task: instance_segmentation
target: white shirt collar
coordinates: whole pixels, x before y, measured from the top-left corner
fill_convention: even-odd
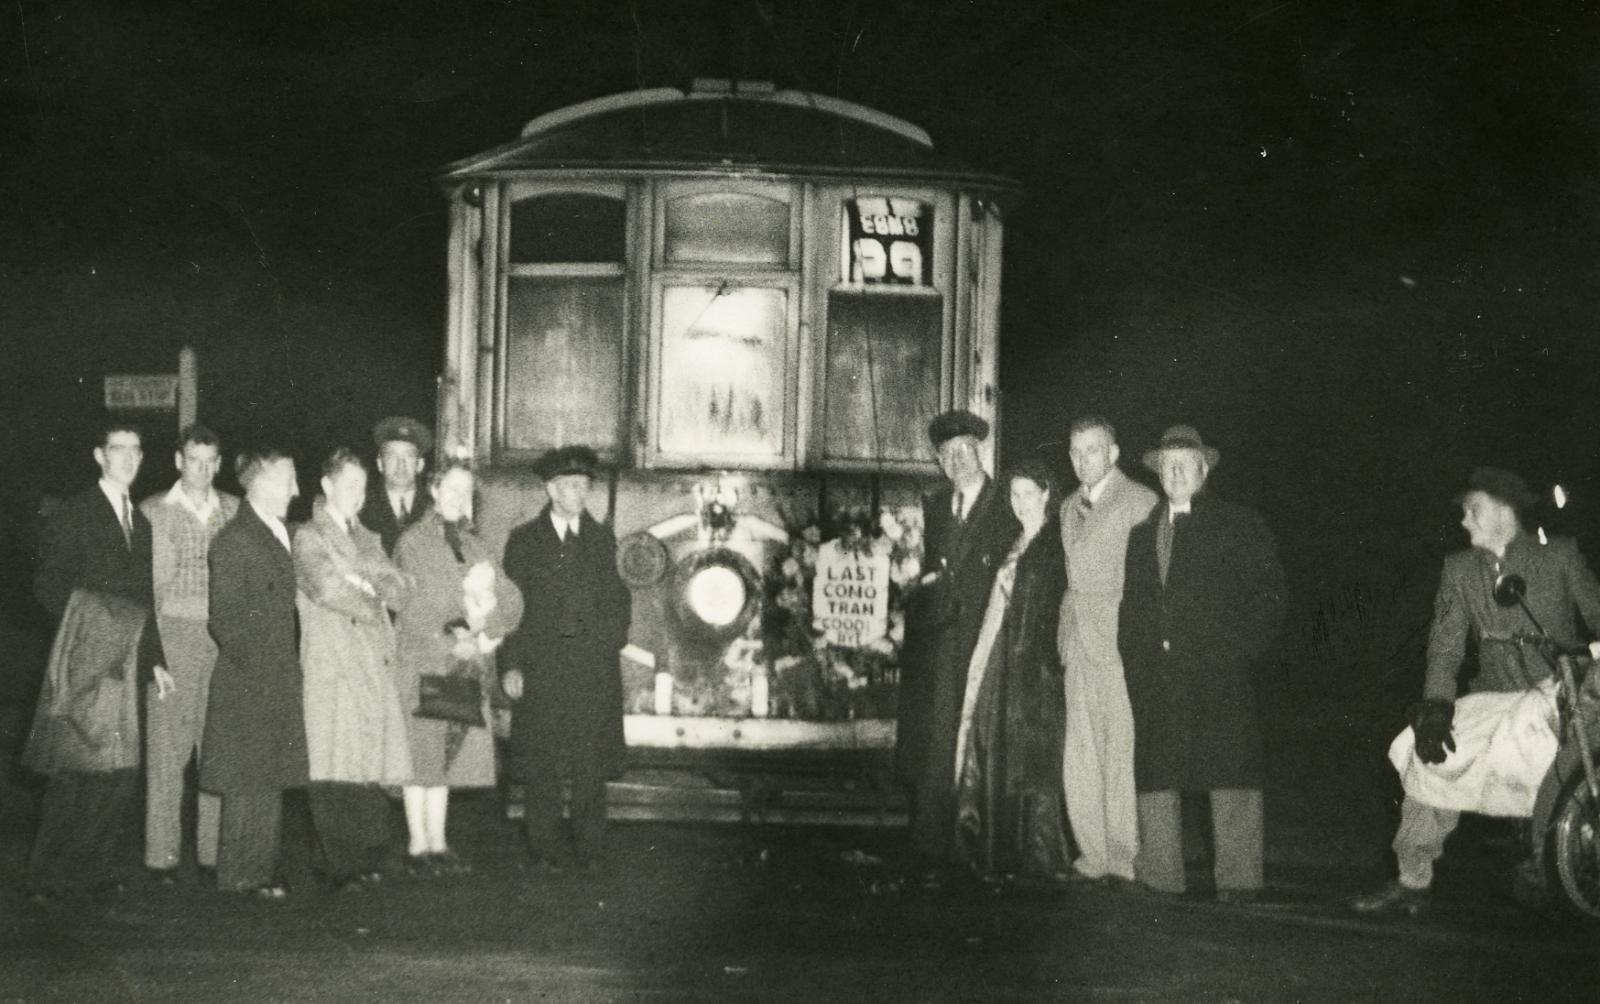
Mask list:
[[[1101,497],[1104,493],[1112,477],[1111,472],[1108,471],[1097,483],[1083,490],[1083,494],[1091,504],[1098,503]]]
[[[1191,514],[1192,499],[1181,504],[1168,502],[1168,514],[1169,522],[1176,514]]]
[[[272,531],[286,550],[292,551],[292,547],[286,526],[280,518],[262,511],[254,502],[250,500],[249,504],[256,514]]]
[[[166,495],[164,500],[167,504],[180,505],[202,523],[207,523],[219,504],[219,500],[214,489],[209,489],[205,502],[201,505],[197,505],[183,488],[184,487],[180,479]]]
[[[562,517],[552,508],[550,513],[553,526],[558,536],[564,538],[570,535],[578,535],[581,523],[581,515],[577,518],[569,520]]]
[[[407,491],[395,492],[387,492],[391,511],[399,518],[401,511],[401,503],[404,502],[404,510],[407,514],[415,511],[416,490],[413,488]]]
[[[128,489],[107,479],[103,478],[98,481],[100,489],[112,506],[120,521],[123,511],[124,500],[131,506],[131,500]]]

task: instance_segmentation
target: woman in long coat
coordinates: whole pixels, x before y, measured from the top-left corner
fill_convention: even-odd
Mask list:
[[[469,521],[476,477],[464,462],[449,461],[431,477],[432,509],[403,533],[396,546],[395,562],[416,583],[395,621],[400,642],[396,679],[402,706],[408,713],[419,706],[419,676],[448,673],[453,662],[477,674],[484,699],[485,724],[491,720],[488,696],[499,684],[494,669],[494,649],[521,622],[523,596]],[[495,739],[490,727],[408,715],[407,722],[414,776],[403,792],[409,835],[409,861],[415,870],[464,871],[468,867],[448,847],[445,831],[450,788],[488,788],[496,785]],[[470,658],[458,661],[453,655],[458,631],[474,652]]]
[[[305,713],[311,784],[309,795],[320,842],[327,858],[328,876],[336,885],[372,876],[376,857],[387,841],[389,804],[382,788],[410,783],[413,765],[395,681],[396,639],[388,611],[400,608],[410,584],[384,554],[379,537],[356,518],[366,498],[366,473],[359,456],[343,448],[334,451],[323,465],[323,497],[314,505],[312,520],[295,533],[294,550],[300,620]]]
[[[1064,799],[1060,778],[1065,716],[1061,670],[1056,643],[1060,603],[1067,582],[1060,535],[1051,518],[1056,508],[1052,480],[1043,465],[1024,464],[1009,477],[1010,502],[1023,528],[996,574],[982,625],[969,665],[957,746],[955,785],[957,857],[983,875],[998,876],[1020,873],[1051,877],[1064,876],[1070,860]]]

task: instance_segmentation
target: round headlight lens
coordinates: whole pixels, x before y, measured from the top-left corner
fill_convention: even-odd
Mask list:
[[[705,623],[714,627],[726,627],[738,618],[746,603],[746,588],[742,577],[734,570],[721,565],[711,565],[694,574],[687,584],[686,598],[689,608]]]

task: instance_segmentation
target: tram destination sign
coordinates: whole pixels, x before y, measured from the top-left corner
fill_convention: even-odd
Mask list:
[[[108,410],[121,411],[173,411],[177,409],[179,378],[178,374],[109,374],[104,377],[104,405]]]
[[[893,285],[930,286],[932,282],[933,252],[933,206],[919,200],[900,197],[861,197],[845,201],[848,246],[845,259],[848,264],[847,277],[850,282],[866,285]]]
[[[822,629],[829,644],[855,648],[865,646],[884,637],[888,631],[890,559],[888,555],[842,548],[837,540],[823,544],[819,550],[813,588],[813,616]]]

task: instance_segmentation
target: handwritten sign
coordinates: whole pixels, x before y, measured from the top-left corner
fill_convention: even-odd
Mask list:
[[[830,644],[855,648],[867,645],[885,636],[888,629],[890,560],[888,554],[862,553],[841,549],[837,540],[823,544],[819,551],[813,588],[813,614]]]

